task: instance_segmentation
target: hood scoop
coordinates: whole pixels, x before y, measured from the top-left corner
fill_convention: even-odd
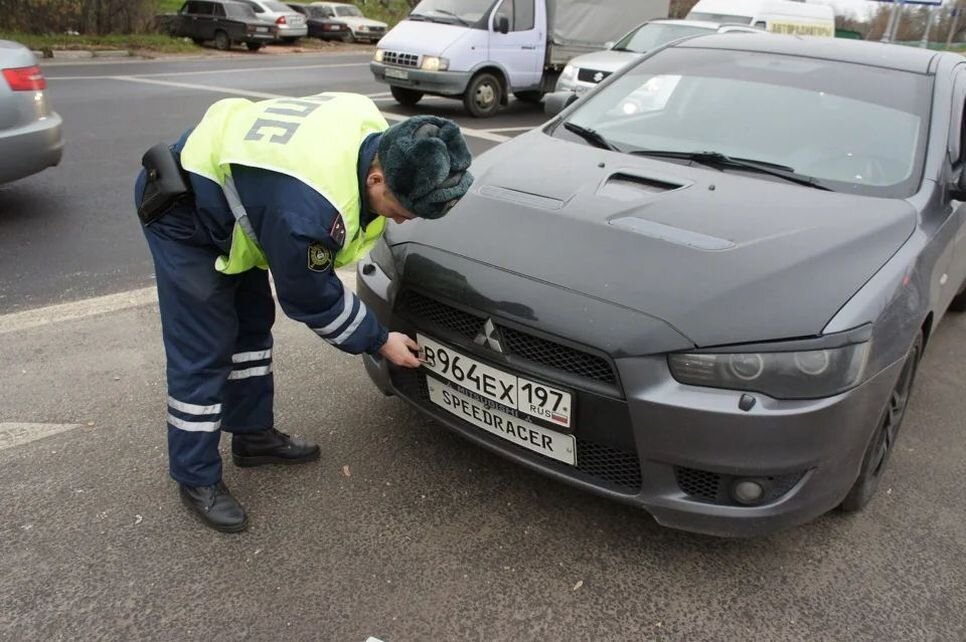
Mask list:
[[[687,185],[657,178],[637,175],[624,172],[618,172],[610,176],[597,191],[598,195],[620,201],[635,201],[658,194],[672,191],[686,187]]]

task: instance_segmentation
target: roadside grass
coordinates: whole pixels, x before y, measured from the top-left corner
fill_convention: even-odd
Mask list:
[[[92,36],[57,34],[59,35],[37,35],[20,33],[0,32],[0,39],[11,40],[21,43],[31,49],[39,51],[65,50],[148,50],[163,53],[188,53],[200,51],[200,47],[189,40],[158,34],[140,34]]]

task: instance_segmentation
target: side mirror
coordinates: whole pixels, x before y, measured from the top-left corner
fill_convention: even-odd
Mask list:
[[[559,114],[571,104],[577,100],[577,96],[575,92],[571,91],[560,91],[547,94],[544,100],[544,111],[547,116],[552,117]]]
[[[608,50],[613,49],[613,48],[616,44],[616,42],[614,41],[609,41],[604,44],[604,48]]]
[[[510,29],[509,20],[507,16],[497,16],[495,24],[495,27],[498,32],[503,34],[507,34]]]

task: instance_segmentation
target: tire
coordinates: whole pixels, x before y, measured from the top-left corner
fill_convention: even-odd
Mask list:
[[[254,52],[259,51],[262,47],[264,43],[256,42],[249,42],[245,44],[249,51]]]
[[[882,476],[892,452],[907,409],[924,343],[922,330],[920,331],[904,362],[898,379],[887,401],[875,432],[872,436],[864,455],[859,475],[849,492],[840,505],[840,509],[846,512],[857,512],[868,504],[877,489]]]
[[[422,98],[424,96],[423,92],[396,86],[391,86],[390,89],[393,98],[401,105],[409,107],[416,105]]]
[[[532,91],[515,92],[514,97],[521,101],[533,104],[539,104],[542,100],[545,93],[537,89]]]
[[[949,310],[955,312],[962,312],[966,311],[966,283],[964,286],[951,302],[948,307]]]
[[[215,47],[219,50],[226,51],[231,48],[231,39],[225,31],[219,30],[215,32],[214,39]]]
[[[347,43],[352,43],[356,42],[354,35],[350,30],[349,32],[342,36],[342,42]]]
[[[466,109],[473,117],[483,118],[493,116],[501,105],[503,97],[503,88],[499,79],[493,74],[485,72],[477,75],[470,82],[463,96],[463,102]]]

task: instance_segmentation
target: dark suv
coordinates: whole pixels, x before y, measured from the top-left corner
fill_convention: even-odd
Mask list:
[[[169,25],[169,33],[173,36],[190,38],[198,44],[212,40],[218,50],[229,50],[234,43],[244,43],[250,51],[257,51],[266,43],[274,41],[277,37],[277,28],[259,20],[250,6],[238,2],[223,0],[188,0],[182,6],[174,20]]]

